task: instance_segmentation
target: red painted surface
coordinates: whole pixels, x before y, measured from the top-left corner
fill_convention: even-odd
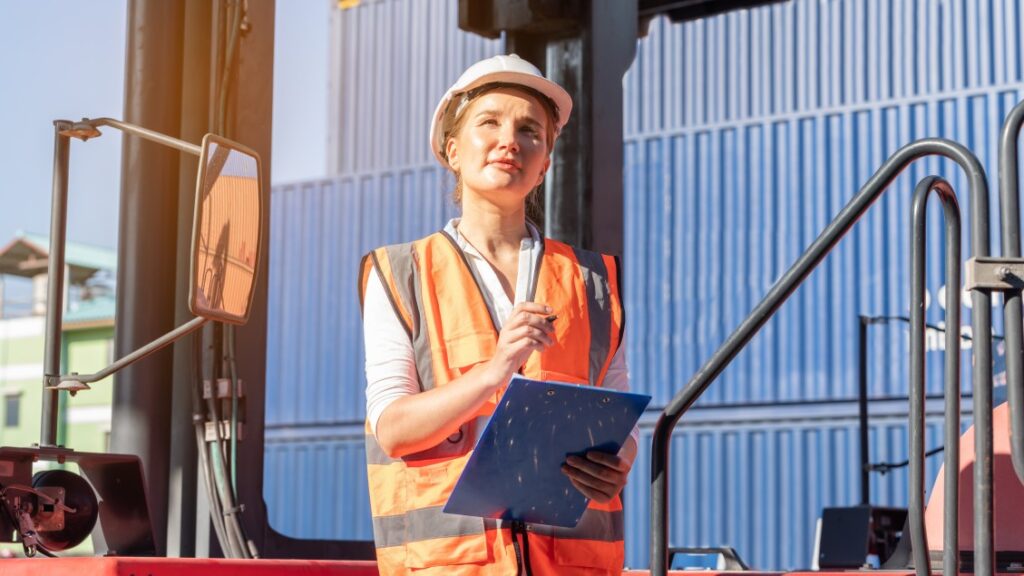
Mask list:
[[[737,571],[715,571],[693,570],[669,570],[669,576],[784,576],[786,573],[778,572]],[[647,570],[628,570],[623,572],[623,576],[649,576],[650,572]],[[830,575],[827,573],[815,573],[815,576],[841,576],[839,575]]]
[[[50,558],[38,557],[0,560],[0,576],[72,575],[77,576],[289,576],[378,576],[376,563],[368,561],[278,560],[242,560],[109,557]]]
[[[1024,551],[1024,532],[1021,528],[1021,519],[1024,515],[1024,486],[1018,480],[1012,464],[1009,404],[1004,402],[993,410],[993,489],[994,493],[993,544],[996,551]],[[959,514],[958,537],[960,550],[974,550],[973,500],[975,448],[974,425],[961,436],[960,446],[959,501]],[[944,546],[944,523],[945,471],[943,465],[933,486],[926,510],[926,532],[930,550],[942,550]]]

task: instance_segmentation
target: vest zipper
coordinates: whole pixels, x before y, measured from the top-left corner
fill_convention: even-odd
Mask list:
[[[529,544],[528,535],[525,523],[519,520],[513,520],[511,523],[511,531],[517,564],[517,576],[532,576],[532,570],[530,565]],[[522,546],[520,546],[519,535],[522,535]]]

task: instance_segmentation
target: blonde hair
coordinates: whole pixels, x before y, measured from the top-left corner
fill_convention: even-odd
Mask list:
[[[523,85],[506,83],[488,83],[466,92],[448,106],[442,122],[442,139],[441,154],[445,161],[456,177],[456,184],[453,193],[453,200],[457,206],[461,206],[462,194],[462,186],[461,175],[452,169],[447,157],[447,144],[450,139],[458,135],[466,123],[466,115],[471,103],[480,97],[496,89],[507,88],[517,90],[530,96],[537,100],[545,111],[548,120],[545,131],[547,154],[551,154],[556,136],[555,128],[558,117],[558,108],[551,99],[535,89]],[[537,186],[530,194],[528,204],[534,201],[541,186]],[[535,212],[538,206],[533,206]]]

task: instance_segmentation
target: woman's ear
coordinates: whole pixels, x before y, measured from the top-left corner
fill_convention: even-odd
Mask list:
[[[457,173],[459,172],[459,163],[457,146],[454,138],[449,138],[445,145],[445,152],[448,163],[452,170]]]
[[[549,170],[551,160],[549,155],[546,159],[542,170],[539,175],[534,187],[540,186],[542,184],[547,171]]]

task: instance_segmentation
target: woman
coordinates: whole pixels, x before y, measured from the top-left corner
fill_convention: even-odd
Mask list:
[[[472,65],[440,100],[431,127],[431,147],[438,160],[456,176],[455,200],[462,206],[462,216],[449,222],[443,231],[411,243],[377,249],[365,257],[360,277],[366,346],[368,473],[378,564],[382,574],[619,574],[623,566],[621,492],[636,454],[636,429],[618,454],[591,452],[584,457],[570,457],[561,470],[592,503],[576,528],[570,529],[487,520],[441,512],[475,444],[475,439],[511,377],[518,372],[530,378],[626,389],[628,383],[622,341],[623,314],[618,287],[618,261],[541,237],[526,217],[527,198],[539,187],[550,164],[550,151],[573,106],[568,93],[515,55],[494,57]]]

